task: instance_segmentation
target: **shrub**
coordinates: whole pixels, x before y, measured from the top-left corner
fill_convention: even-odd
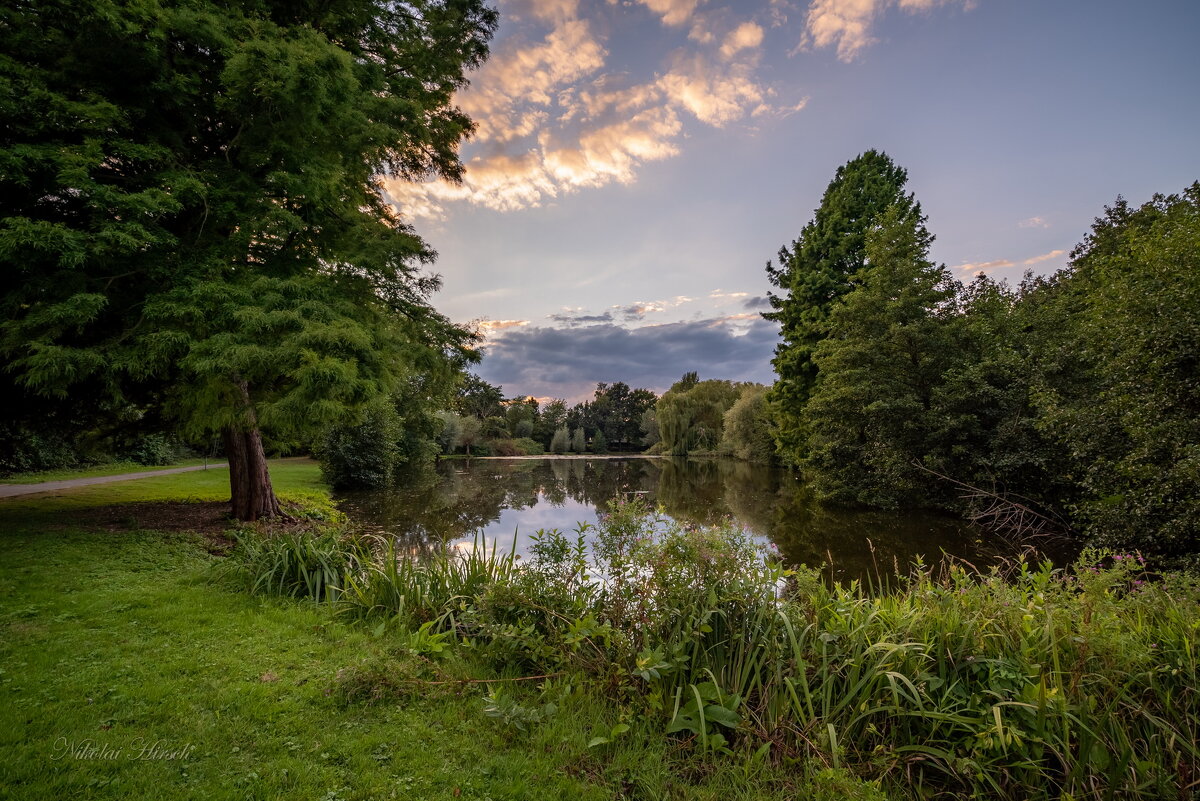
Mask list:
[[[401,460],[400,441],[404,434],[401,419],[390,401],[380,401],[368,407],[359,423],[352,425],[339,425],[330,427],[319,440],[314,449],[314,455],[320,463],[322,472],[335,488],[374,488],[392,485]]]
[[[515,440],[516,444],[521,451],[523,455],[543,455],[546,449],[537,441],[527,437]]]
[[[16,424],[5,424],[0,427],[0,474],[6,474],[57,469],[74,466],[79,462],[78,454],[65,438],[49,432],[38,432]]]
[[[517,456],[524,455],[524,451],[517,442],[511,439],[496,439],[488,441],[487,446],[490,451],[490,455],[501,456]],[[475,455],[486,455],[480,451]]]
[[[139,464],[150,466],[158,466],[171,464],[177,460],[179,455],[178,446],[161,433],[139,435],[126,453],[129,459]]]
[[[1004,799],[1087,797],[1181,799],[1180,777],[1200,775],[1200,583],[1178,573],[1151,582],[1138,556],[1090,551],[1069,571],[1022,563],[980,575],[952,563],[937,572],[919,564],[887,594],[873,595],[858,584],[830,584],[817,569],[786,570],[735,527],[687,528],[656,516],[636,501],[615,506],[602,518],[589,553],[585,533],[538,532],[528,561],[484,548],[442,549],[421,558],[400,557],[390,543],[370,567],[351,576],[341,604],[349,614],[398,618],[431,633],[448,632],[505,668],[533,672],[566,671],[620,699],[626,714],[647,717],[701,751],[725,752],[760,737],[832,767],[830,793],[844,769],[912,797],[963,795]]]

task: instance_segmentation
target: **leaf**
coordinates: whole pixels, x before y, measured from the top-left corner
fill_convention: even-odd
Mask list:
[[[706,720],[719,724],[728,728],[735,728],[739,725],[741,721],[740,717],[734,712],[722,706],[715,705],[705,706],[704,714]]]

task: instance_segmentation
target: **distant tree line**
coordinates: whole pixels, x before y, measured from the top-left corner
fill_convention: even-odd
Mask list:
[[[1018,508],[1095,543],[1176,556],[1197,552],[1200,527],[1200,183],[1136,207],[1118,198],[1071,254],[1069,267],[1050,277],[1027,277],[1015,288],[982,275],[965,285],[929,259],[930,235],[919,204],[904,188],[908,176],[885,155],[872,150],[839,168],[812,220],[767,270],[778,291],[766,316],[781,323],[782,340],[773,362],[779,378],[766,397],[778,453],[830,501],[888,508],[919,505],[958,508],[986,522],[1030,524],[1031,516],[1010,513]]]
[[[570,407],[564,399],[539,400],[526,396],[505,399],[502,387],[495,386],[472,374],[467,374],[449,406],[439,416],[444,426],[438,442],[443,452],[471,455],[539,455],[545,453],[597,453],[641,451],[654,442],[648,440],[642,426],[646,415],[652,412],[658,396],[648,389],[632,389],[624,382],[598,383],[593,398]]]

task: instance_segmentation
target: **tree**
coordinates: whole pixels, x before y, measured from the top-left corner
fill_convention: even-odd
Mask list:
[[[723,432],[719,450],[723,454],[745,461],[768,464],[775,460],[775,448],[774,425],[767,400],[767,387],[756,384],[749,384],[744,387],[740,396],[724,415]]]
[[[552,441],[560,428],[566,425],[567,409],[565,399],[554,399],[544,403],[535,419],[534,431],[532,437],[543,444],[548,449],[553,450]]]
[[[467,373],[460,384],[457,396],[453,405],[455,410],[461,414],[474,416],[481,420],[493,417],[504,417],[506,413],[502,387],[491,384],[472,373]]]
[[[553,435],[550,446],[550,452],[557,454],[565,454],[570,448],[570,436],[565,425],[556,429]]]
[[[681,457],[693,451],[716,451],[721,439],[725,414],[741,394],[741,386],[724,380],[689,381],[686,374],[684,380],[677,383],[660,398],[655,406],[661,439],[667,452]]]
[[[475,417],[468,415],[460,418],[456,447],[464,447],[467,457],[471,457],[471,448],[478,445],[484,438],[484,423]]]
[[[603,454],[608,452],[608,448],[607,441],[604,435],[603,429],[598,429],[592,441],[592,452],[598,454]]]
[[[645,411],[642,416],[639,425],[642,436],[639,443],[648,448],[652,447],[661,441],[661,437],[657,417],[657,412],[653,407]]]
[[[432,360],[461,357],[473,340],[429,306],[439,282],[418,272],[434,255],[386,203],[381,176],[461,178],[457,146],[472,124],[451,102],[469,70],[484,60],[497,15],[479,0],[420,0],[400,6],[365,0],[317,7],[277,1],[233,6],[200,0],[183,6],[25,3],[0,11],[0,112],[7,123],[0,139],[0,290],[0,350],[21,387],[47,396],[94,385],[116,402],[156,386],[166,395],[165,408],[197,435],[221,431],[230,465],[232,513],[241,520],[279,515],[263,453],[262,430],[297,435],[360,416],[362,409]]]
[[[585,430],[581,427],[575,429],[572,434],[570,444],[571,450],[577,453],[585,453],[587,449]]]
[[[913,465],[938,445],[930,434],[938,429],[935,395],[958,353],[952,332],[956,287],[947,270],[928,261],[928,248],[932,238],[924,226],[924,220],[913,204],[897,204],[888,209],[869,233],[864,251],[868,264],[855,277],[857,287],[829,314],[829,335],[813,353],[819,373],[813,395],[805,409],[803,424],[811,437],[803,465],[817,492],[829,500],[890,508],[923,501],[931,480]]]
[[[908,174],[883,153],[871,149],[838,168],[813,217],[790,247],[780,248],[777,267],[768,261],[767,277],[782,293],[768,295],[773,310],[762,315],[781,324],[781,340],[772,363],[778,377],[770,395],[778,423],[777,435],[781,456],[790,463],[797,464],[804,455],[807,437],[802,425],[803,409],[815,390],[818,370],[813,353],[828,334],[829,315],[844,296],[852,290],[865,263],[867,232],[886,209],[894,205],[921,218],[920,207],[913,195],[903,193]]]
[[[595,430],[604,432],[607,440],[629,447],[637,444],[641,438],[640,422],[643,414],[657,402],[656,394],[646,389],[631,389],[624,381],[610,384],[598,382],[593,400],[589,408],[590,420]]]
[[[441,428],[437,436],[437,441],[441,448],[442,453],[451,454],[458,445],[462,420],[461,416],[453,412],[442,411],[436,415],[441,423]]]
[[[1200,546],[1200,376],[1200,183],[1193,183],[1181,195],[1157,196],[1136,209],[1120,198],[1096,220],[1087,238],[1073,251],[1070,268],[1053,300],[1067,324],[1048,327],[1040,351],[1039,428],[1064,446],[1070,457],[1069,470],[1081,490],[1074,503],[1074,515],[1089,536],[1100,544],[1172,555],[1195,552]]]

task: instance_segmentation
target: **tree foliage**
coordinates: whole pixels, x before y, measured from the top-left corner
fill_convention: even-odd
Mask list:
[[[744,387],[739,397],[724,415],[722,438],[719,449],[721,454],[745,461],[764,464],[774,463],[776,456],[776,448],[773,419],[767,397],[768,387],[756,384],[749,384]]]
[[[1081,524],[1097,541],[1171,553],[1195,552],[1200,545],[1200,183],[1193,183],[1180,195],[1158,196],[1136,209],[1120,199],[1097,220],[1088,236],[1072,254],[1071,268],[1054,300],[1070,323],[1059,336],[1048,337],[1046,362],[1057,369],[1043,369],[1044,382],[1038,396],[1043,431],[1064,445],[1081,492],[1073,508]]]
[[[656,414],[661,440],[666,451],[672,455],[683,456],[694,451],[715,452],[721,440],[725,414],[741,394],[741,385],[726,380],[713,380],[699,381],[695,373],[688,373],[660,398],[656,405]]]
[[[865,248],[866,266],[854,277],[858,287],[830,312],[827,337],[813,352],[819,374],[812,397],[804,411],[804,425],[810,436],[806,465],[814,476],[815,487],[823,496],[837,501],[893,507],[913,497],[928,480],[913,466],[936,441],[931,435],[939,427],[934,398],[957,350],[945,318],[953,312],[954,287],[947,270],[928,261],[929,235],[917,208],[897,205],[886,210],[867,237]]]
[[[192,430],[225,431],[228,450],[252,460],[231,472],[232,489],[254,494],[238,515],[272,514],[276,509],[261,456],[260,427],[313,430],[355,414],[427,361],[464,353],[471,337],[434,312],[428,300],[438,281],[419,272],[433,254],[386,203],[381,176],[460,178],[457,146],[472,124],[450,101],[470,70],[485,57],[496,13],[475,0],[421,0],[401,6],[364,0],[317,7],[278,2],[233,6],[209,2],[169,5],[25,2],[0,11],[0,113],[6,122],[0,145],[0,289],[0,348],[19,383],[28,392],[59,395],[90,382],[116,400],[144,385],[171,387],[170,406]]]
[[[796,463],[803,457],[808,439],[802,424],[803,409],[816,387],[818,367],[814,357],[817,348],[828,335],[829,314],[855,285],[856,277],[865,265],[867,232],[886,209],[895,206],[922,219],[919,205],[911,194],[903,193],[908,174],[881,151],[870,150],[839,167],[811,221],[802,230],[798,238],[778,252],[778,266],[767,263],[768,279],[782,292],[768,296],[773,309],[762,316],[780,323],[781,343],[777,346],[773,364],[778,377],[770,395],[776,410],[779,451],[787,462]]]

